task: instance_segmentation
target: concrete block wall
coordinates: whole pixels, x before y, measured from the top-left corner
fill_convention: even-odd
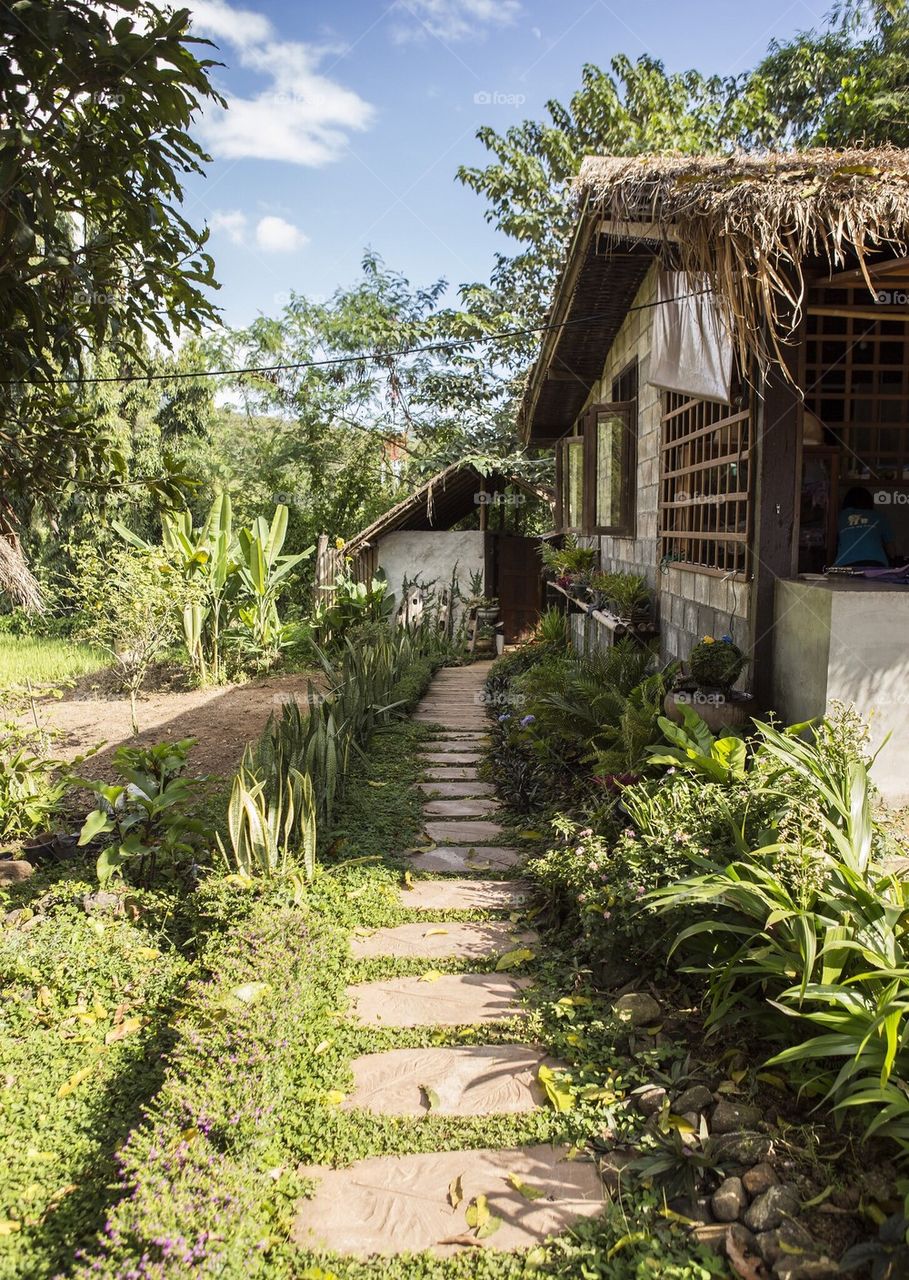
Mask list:
[[[655,310],[657,270],[655,265],[646,277],[632,305],[640,310],[630,310],[606,357],[600,380],[593,387],[580,417],[591,405],[610,401],[613,381],[635,357],[638,362],[638,423],[635,533],[633,537],[600,536],[599,540],[601,565],[606,569],[645,574],[650,587],[655,591],[661,632],[661,649],[664,659],[680,660],[704,634],[729,634],[746,651],[750,646],[750,584],[688,569],[671,568],[660,570],[659,518],[662,393],[648,382]],[[580,540],[594,545],[595,537]]]

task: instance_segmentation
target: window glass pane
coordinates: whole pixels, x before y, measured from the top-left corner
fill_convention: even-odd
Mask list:
[[[583,440],[569,443],[566,447],[566,499],[565,504],[566,522],[567,528],[580,529],[583,521]]]
[[[596,486],[596,523],[598,527],[613,527],[622,524],[622,501],[625,425],[623,416],[616,413],[607,412],[598,414],[596,428],[597,481]]]

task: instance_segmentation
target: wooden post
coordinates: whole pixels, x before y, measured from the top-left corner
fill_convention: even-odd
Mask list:
[[[802,347],[801,335],[798,347],[784,349],[793,384],[776,364],[772,366],[763,380],[762,394],[753,417],[756,432],[754,536],[754,561],[750,616],[753,686],[760,708],[766,710],[772,707],[774,676],[774,620],[776,583],[778,579],[792,577],[796,563],[797,518],[800,482],[803,409],[799,375]]]

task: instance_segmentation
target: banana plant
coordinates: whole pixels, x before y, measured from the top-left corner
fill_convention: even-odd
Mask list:
[[[250,527],[241,528],[238,535],[239,564],[238,569],[249,603],[239,609],[240,620],[249,631],[254,648],[267,660],[273,660],[280,652],[282,632],[277,606],[277,601],[290,573],[315,550],[312,546],[295,555],[282,555],[288,524],[288,508],[278,504],[270,524],[264,517],[258,517]]]

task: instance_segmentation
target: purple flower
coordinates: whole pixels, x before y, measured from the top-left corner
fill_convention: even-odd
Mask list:
[[[526,727],[531,724],[535,722],[535,715],[529,714],[523,717],[520,722],[521,727]]]
[[[510,717],[508,713],[503,713],[497,718],[500,723],[507,721]]]

